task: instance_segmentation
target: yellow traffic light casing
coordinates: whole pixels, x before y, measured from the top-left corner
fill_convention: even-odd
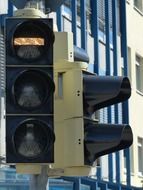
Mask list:
[[[82,69],[85,70],[87,69],[87,63],[75,63],[73,55],[74,50],[73,47],[73,34],[65,32],[55,32],[54,55],[54,75],[56,90],[55,88],[54,110],[54,128],[56,139],[54,149],[54,163],[53,168],[63,168],[63,173],[60,175],[86,175],[90,172],[90,167],[84,167],[84,156],[83,158],[84,150],[84,135],[83,122],[82,115],[83,117],[82,98],[82,93],[83,89],[82,80]],[[65,42],[62,46],[64,48],[61,48],[61,44]]]
[[[56,84],[54,111],[55,109],[55,123],[54,128],[56,139],[54,149],[54,163],[53,168],[63,168],[63,173],[60,175],[81,176],[85,176],[90,173],[91,167],[84,164],[84,131],[83,108],[83,96],[82,91],[83,93],[82,76],[82,68],[84,71],[87,67],[87,63],[81,63],[69,62],[65,60],[61,60],[56,64],[55,62],[55,67],[54,71],[55,75],[55,86]]]
[[[80,67],[78,68],[76,67],[78,66],[73,63],[72,63],[65,61],[61,61],[61,69],[60,67],[60,63],[56,64],[55,65],[55,82],[57,89],[56,87],[55,96],[55,127],[54,129],[56,134],[55,153],[55,165],[56,163],[57,165],[60,160],[60,164],[69,166],[69,163],[73,162],[73,166],[75,165],[80,166],[83,162],[80,156],[81,155],[83,155],[83,136],[84,136],[82,128],[83,124],[82,115],[83,110],[81,106],[82,104],[82,86],[81,81],[82,73]],[[61,149],[57,146],[60,146],[65,148]],[[63,154],[59,152],[64,151]],[[71,151],[69,152],[69,146]],[[77,81],[75,84],[75,80]],[[62,155],[64,154],[65,156]]]
[[[62,175],[78,175],[80,176],[89,175],[91,167],[97,158],[103,155],[107,154],[123,149],[128,148],[132,143],[132,133],[131,129],[129,125],[121,124],[123,125],[115,124],[102,124],[98,123],[91,118],[92,114],[97,110],[103,107],[128,99],[130,95],[130,87],[129,80],[125,77],[100,77],[86,71],[87,65],[84,63],[74,62],[70,62],[62,60],[64,61],[59,61],[57,65],[55,65],[55,82],[56,86],[55,99],[55,125],[54,132],[55,130],[56,139],[54,148],[54,168],[63,168],[63,172]]]
[[[54,104],[55,116],[55,125],[54,129],[56,137],[54,153],[54,163],[53,168],[63,168],[63,173],[60,175],[77,175],[81,176],[85,175],[89,175],[91,167],[97,158],[103,155],[129,147],[132,143],[132,132],[129,125],[105,124],[101,124],[92,119],[92,114],[99,109],[114,104],[127,100],[130,96],[131,90],[129,81],[127,77],[96,76],[96,75],[87,71],[87,64],[80,62],[73,62],[73,60],[68,60],[70,53],[68,50],[64,60],[62,52],[70,46],[71,40],[64,44],[68,44],[63,51],[60,47],[62,41],[60,37],[58,43],[56,46],[58,53],[54,52],[56,58],[54,64],[55,83],[56,87]],[[60,60],[60,56],[56,57],[56,55],[62,55]]]

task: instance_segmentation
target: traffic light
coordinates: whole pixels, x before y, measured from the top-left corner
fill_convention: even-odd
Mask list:
[[[53,115],[54,111],[53,100],[54,91],[55,87],[53,77],[53,46],[54,42],[53,23],[53,19],[33,18],[16,18],[7,18],[5,23],[6,57],[6,159],[7,163],[54,163],[54,146],[55,136],[53,128]]]
[[[71,63],[67,61],[59,61],[55,69],[55,83],[57,88],[55,94],[55,124],[54,129],[56,137],[54,159],[55,157],[54,168],[64,168],[64,171],[62,175],[88,175],[90,168],[98,157],[127,148],[132,144],[133,138],[131,127],[127,124],[102,124],[97,122],[97,120],[93,119],[93,115],[96,111],[100,109],[126,100],[130,97],[131,93],[131,89],[129,79],[126,77],[102,76],[98,76],[85,70],[86,65],[85,63],[75,62]]]
[[[63,168],[62,175],[68,176],[73,175],[81,176],[89,174],[93,164],[98,157],[127,148],[132,144],[133,138],[131,127],[127,124],[102,124],[93,118],[95,112],[102,108],[116,104],[127,100],[131,94],[131,88],[129,80],[127,77],[111,76],[98,76],[95,74],[87,71],[88,63],[80,62],[68,61],[68,58],[72,51],[71,46],[68,44],[69,40],[64,40],[68,47],[59,48],[65,36],[71,35],[67,33],[56,33],[55,48],[56,46],[54,54],[55,60],[54,65],[55,85],[56,87],[54,103],[54,115],[55,113],[54,122],[54,130],[56,138],[54,149],[54,161],[53,168]],[[67,56],[64,52],[63,51],[67,52]],[[65,54],[65,60],[63,57]]]
[[[130,97],[131,93],[131,89],[129,80],[127,77],[111,76],[97,76],[86,73],[83,76],[83,99],[84,121],[84,162],[88,165],[92,165],[93,163],[98,157],[127,148],[131,145],[133,140],[132,133],[130,126],[126,124],[103,124],[97,123],[91,119],[92,114],[96,111],[107,106],[113,105],[126,100]]]

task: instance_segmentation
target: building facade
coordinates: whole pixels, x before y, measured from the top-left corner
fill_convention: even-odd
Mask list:
[[[142,187],[143,183],[143,136],[142,119],[143,97],[143,52],[142,48],[143,44],[142,34],[143,28],[143,1],[141,0],[129,0],[131,1],[127,1],[127,34],[128,56],[128,68],[132,89],[132,94],[131,98],[129,102],[129,118],[131,126],[133,126],[134,142],[131,151],[131,179],[132,185],[136,185]]]
[[[53,17],[59,31],[73,32],[74,40],[74,45],[85,50],[89,56],[89,65],[88,70],[101,75],[123,75],[127,76],[129,71],[129,75],[131,79],[133,92],[132,97],[129,103],[130,107],[128,111],[128,104],[120,104],[103,109],[95,116],[103,123],[127,123],[130,121],[134,134],[134,144],[132,149],[130,151],[129,149],[108,155],[98,159],[96,169],[97,167],[96,173],[93,173],[92,178],[63,178],[58,181],[51,181],[51,190],[60,187],[67,189],[98,189],[96,190],[105,189],[138,189],[142,187],[142,172],[143,166],[142,162],[143,150],[141,150],[143,141],[141,136],[138,134],[141,134],[141,112],[138,113],[135,121],[134,112],[135,108],[141,107],[142,95],[142,89],[141,70],[142,68],[139,61],[142,61],[141,34],[141,27],[139,31],[140,37],[136,34],[134,40],[132,36],[138,32],[136,23],[139,22],[139,26],[142,27],[141,18],[141,10],[137,7],[138,3],[134,4],[128,1],[126,5],[126,0],[66,0],[64,4],[58,9],[56,13],[53,13],[49,16]],[[1,23],[0,32],[0,42],[1,84],[0,93],[1,97],[0,101],[1,109],[0,115],[1,120],[0,133],[0,147],[1,163],[4,163],[5,153],[5,140],[4,95],[4,66],[5,62],[4,57],[4,38],[3,34],[4,28],[4,19],[7,15],[12,16],[14,8],[10,2],[11,1],[4,1],[0,0],[0,25]],[[0,180],[2,175],[3,177],[2,183],[0,183],[0,187],[7,187],[7,180],[10,179],[11,184],[13,179],[18,183],[20,182],[17,180],[22,178],[22,183],[28,182],[29,177],[23,177],[16,175],[12,169],[6,169],[3,164],[2,165]],[[136,14],[137,20],[134,27],[132,20],[136,18],[132,15],[132,11]],[[135,60],[134,71],[131,65],[132,61]],[[127,5],[127,26],[126,23],[126,7]],[[139,78],[135,80],[135,72]],[[134,30],[133,34],[129,30],[129,29]],[[136,56],[136,58],[133,57],[133,51]],[[126,33],[126,25],[128,29]],[[137,51],[134,47],[138,47]],[[127,52],[129,56],[127,60]],[[29,188],[26,185],[24,188]],[[138,168],[136,167],[138,162]],[[10,173],[12,175],[6,175]]]

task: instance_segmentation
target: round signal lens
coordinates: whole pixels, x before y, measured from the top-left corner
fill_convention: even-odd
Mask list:
[[[22,109],[31,110],[32,110],[39,107],[39,106],[43,106],[48,99],[50,95],[54,92],[54,85],[52,79],[47,75],[43,72],[42,72],[35,70],[27,70],[20,74],[15,81],[13,87],[13,94],[16,104],[20,106]]]
[[[32,120],[28,120],[19,125],[16,130],[14,136],[14,144],[16,152],[20,155],[27,158],[32,159],[38,157],[43,154],[50,149],[53,144],[55,139],[54,134],[54,133],[50,127],[42,121],[38,120],[30,119]]]

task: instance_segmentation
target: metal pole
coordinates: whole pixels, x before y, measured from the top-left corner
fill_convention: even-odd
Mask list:
[[[30,180],[30,190],[49,190],[49,182],[48,178],[47,171],[48,166],[45,165],[41,167],[41,174],[39,175],[31,175]]]
[[[45,13],[45,0],[28,0],[26,4],[25,8],[34,8],[38,9],[44,13]]]

